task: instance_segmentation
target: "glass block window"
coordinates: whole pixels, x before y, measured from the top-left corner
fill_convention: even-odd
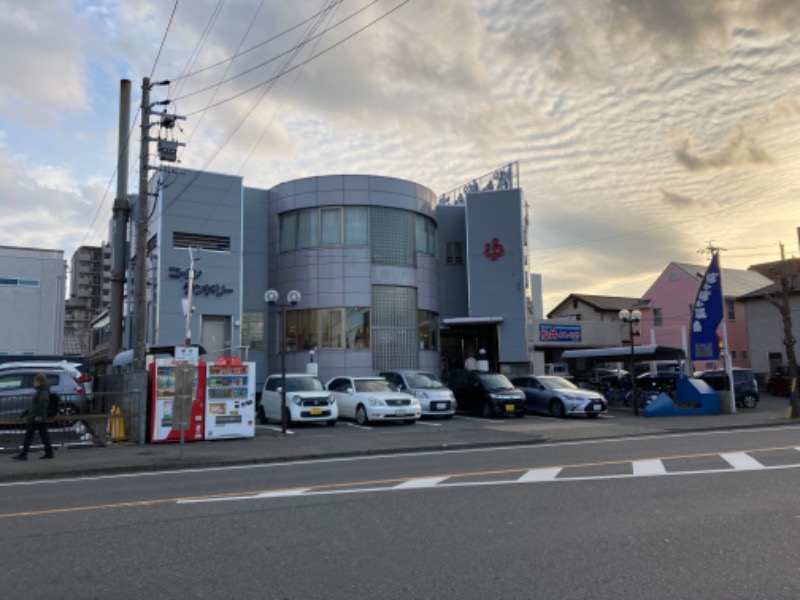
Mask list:
[[[373,264],[415,267],[416,248],[415,239],[414,214],[408,211],[397,209],[381,207],[372,207],[370,213],[370,237],[371,259]]]
[[[369,214],[368,207],[358,206],[346,207],[344,216],[345,220],[345,245],[360,245],[364,246],[368,244],[369,222],[368,216]]]
[[[417,300],[415,288],[388,286],[372,286],[371,336],[373,367],[376,371],[403,368],[418,369],[419,355],[419,335],[417,325]]]

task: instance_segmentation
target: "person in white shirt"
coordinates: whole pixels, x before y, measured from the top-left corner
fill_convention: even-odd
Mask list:
[[[472,352],[470,352],[467,357],[464,363],[464,368],[468,370],[477,370],[477,362]]]

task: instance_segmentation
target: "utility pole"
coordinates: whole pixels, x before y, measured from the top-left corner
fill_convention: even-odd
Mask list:
[[[793,289],[792,278],[787,273],[787,266],[785,260],[784,245],[780,242],[781,264],[779,271],[779,281],[780,289],[774,294],[767,295],[766,299],[777,308],[781,315],[783,327],[783,342],[786,350],[787,368],[787,374],[791,382],[790,408],[788,412],[789,418],[800,418],[800,397],[798,393],[797,376],[797,360],[795,350],[796,341],[792,334],[793,328],[791,313],[790,299]]]

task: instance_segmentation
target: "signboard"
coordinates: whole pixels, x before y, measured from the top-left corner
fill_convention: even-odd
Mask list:
[[[719,265],[718,254],[714,255],[698,290],[692,313],[690,347],[692,360],[717,360],[719,356],[719,345],[717,337],[717,329],[723,317],[723,297],[721,283],[721,274]]]
[[[176,361],[197,361],[199,357],[198,347],[194,346],[175,346],[174,351],[174,357]]]
[[[539,323],[539,342],[565,342],[576,343],[582,341],[581,325],[560,325]]]

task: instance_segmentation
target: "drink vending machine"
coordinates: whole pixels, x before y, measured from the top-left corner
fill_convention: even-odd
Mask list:
[[[173,409],[175,398],[175,373],[177,360],[171,358],[161,358],[155,360],[150,366],[150,402],[148,435],[151,443],[174,442],[180,442],[180,432],[178,428],[173,429]],[[193,382],[192,401],[188,426],[184,434],[184,441],[201,441],[205,439],[205,395],[206,363],[202,361],[189,361],[195,371],[195,377]]]
[[[205,398],[205,440],[229,438],[255,437],[255,362],[244,363],[233,357],[224,357],[207,366]]]

